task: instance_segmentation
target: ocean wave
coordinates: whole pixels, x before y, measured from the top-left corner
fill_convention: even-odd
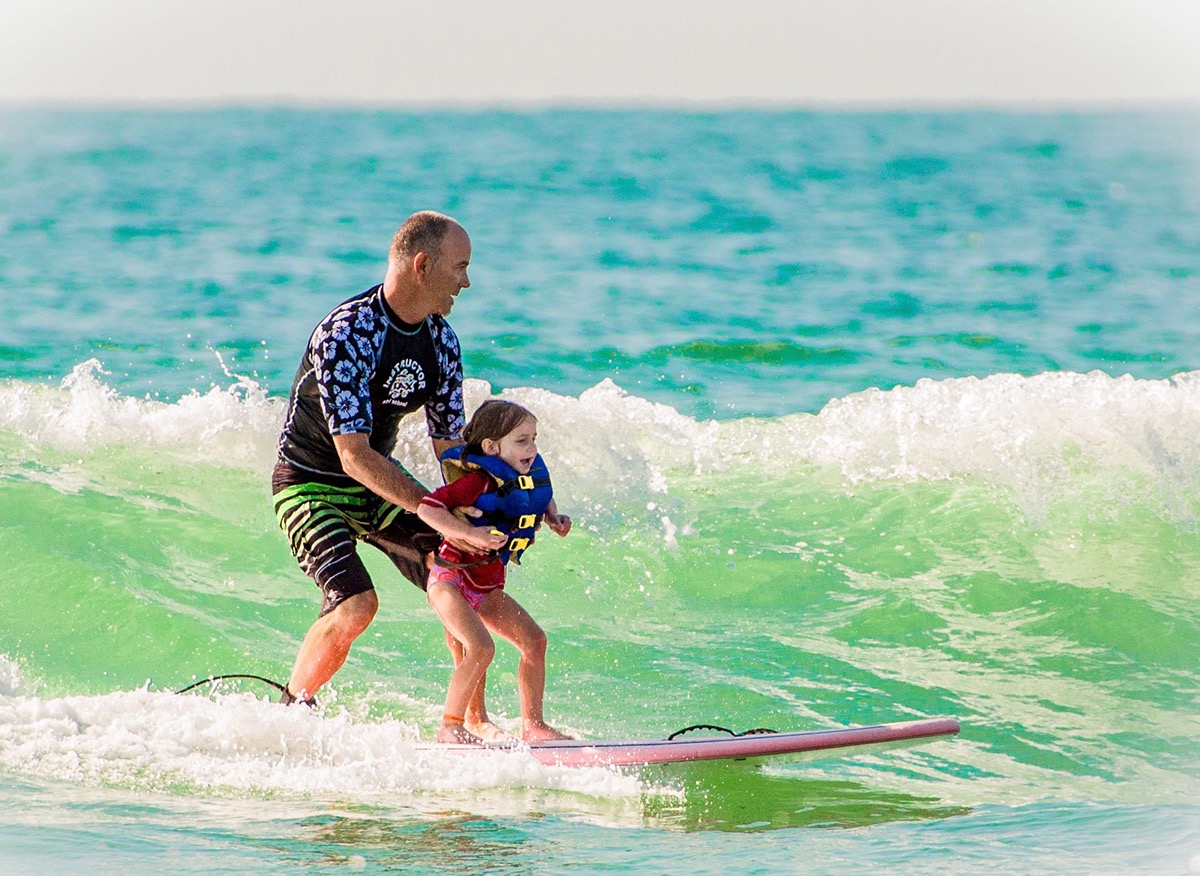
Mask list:
[[[136,446],[159,449],[200,462],[256,469],[269,465],[283,414],[282,401],[269,398],[265,390],[249,378],[233,376],[233,383],[225,388],[214,386],[206,392],[193,391],[172,403],[122,396],[104,382],[105,373],[101,361],[93,358],[77,365],[58,387],[16,380],[0,383],[0,428],[20,437],[32,448],[43,448],[66,454],[86,454],[116,446]]]
[[[934,482],[962,478],[1003,490],[1030,513],[1040,513],[1065,493],[1116,506],[1139,504],[1188,527],[1200,518],[1200,372],[1183,373],[1161,381],[1092,373],[1049,372],[1037,375],[995,374],[984,378],[922,379],[913,386],[868,390],[831,401],[817,413],[718,421],[697,419],[635,395],[606,379],[575,398],[535,387],[509,388],[498,395],[528,405],[539,415],[542,452],[553,461],[558,490],[575,501],[597,508],[607,504],[631,507],[670,493],[674,486],[694,486],[695,479],[737,472],[756,484],[764,473],[774,481],[797,482],[818,471],[835,472],[846,484]],[[271,466],[285,405],[251,379],[232,375],[230,385],[192,392],[172,402],[124,397],[105,384],[101,362],[81,362],[58,388],[16,380],[0,383],[0,430],[19,440],[23,448],[4,451],[3,465],[93,455],[117,446],[261,474]],[[403,422],[395,453],[428,483],[438,480],[422,416],[414,415]],[[466,393],[469,410],[494,393],[487,381],[467,380]]]
[[[580,523],[569,539],[549,539],[512,578],[512,587],[552,634],[555,671],[547,702],[586,736],[662,732],[692,721],[731,716],[747,726],[865,723],[923,714],[956,714],[967,730],[945,753],[855,774],[901,787],[911,768],[958,800],[980,792],[1023,803],[1047,788],[1065,798],[1186,799],[1194,792],[1194,573],[1200,374],[1153,382],[1088,373],[933,380],[837,398],[817,414],[700,421],[603,381],[574,398],[527,386],[500,393],[535,410],[563,509]],[[316,592],[295,566],[270,514],[266,483],[283,404],[242,380],[169,403],[123,397],[106,386],[98,363],[86,362],[56,388],[11,381],[0,385],[0,554],[12,574],[2,597],[27,607],[0,624],[12,660],[0,660],[0,767],[38,777],[221,794],[344,794],[353,799],[519,786],[604,797],[608,787],[519,767],[423,763],[413,740],[436,724],[448,664],[440,629],[417,592],[380,573],[386,606],[336,686],[338,695],[320,723],[252,698],[227,697],[220,705],[133,688],[146,676],[176,680],[186,672],[284,671],[316,611]],[[397,451],[423,479],[436,478],[422,417],[406,420]],[[499,717],[514,715],[515,675],[500,656],[490,689]],[[470,409],[494,393],[486,382],[466,386]],[[377,688],[412,692],[409,701],[378,700]]]
[[[11,773],[96,786],[131,787],[218,796],[256,794],[351,799],[363,804],[396,803],[419,794],[469,795],[478,789],[537,789],[569,792],[604,798],[641,796],[645,786],[635,778],[599,768],[575,769],[542,765],[521,752],[492,752],[474,758],[421,743],[417,725],[395,718],[369,720],[346,713],[317,715],[306,709],[287,709],[248,693],[195,696],[143,689],[91,696],[42,697],[22,691],[0,692],[0,768]],[[0,657],[0,678],[19,672],[10,658]]]

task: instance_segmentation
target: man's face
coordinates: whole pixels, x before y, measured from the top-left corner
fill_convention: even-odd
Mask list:
[[[430,312],[449,316],[456,297],[462,289],[469,287],[468,269],[471,257],[471,242],[465,230],[456,225],[447,232],[441,243],[440,252],[436,257],[430,257],[425,276],[426,297]]]

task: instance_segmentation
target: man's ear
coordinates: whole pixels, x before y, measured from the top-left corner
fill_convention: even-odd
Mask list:
[[[415,275],[423,279],[427,273],[430,263],[430,259],[428,254],[422,251],[417,253],[414,257],[412,264]]]

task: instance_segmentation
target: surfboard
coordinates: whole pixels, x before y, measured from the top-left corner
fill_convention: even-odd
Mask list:
[[[686,738],[613,740],[557,740],[523,745],[513,750],[526,751],[542,764],[570,767],[614,767],[729,760],[757,761],[769,758],[782,762],[803,761],[865,753],[927,743],[959,734],[960,724],[955,718],[940,717],[867,726],[793,732],[758,732],[744,735],[690,736]],[[438,748],[480,752],[479,746],[444,745]]]

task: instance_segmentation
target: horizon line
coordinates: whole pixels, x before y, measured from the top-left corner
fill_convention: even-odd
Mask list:
[[[1099,113],[1172,112],[1200,111],[1200,98],[1079,98],[997,99],[993,98],[853,99],[701,98],[558,98],[403,99],[387,100],[341,98],[305,98],[287,95],[157,99],[153,98],[0,98],[0,111],[19,110],[255,110],[288,109],[306,111],[339,110],[377,111],[522,112],[585,111],[633,111],[644,110],[706,112],[761,111],[791,111],[883,113],[901,111],[924,112],[965,112],[969,111]]]

